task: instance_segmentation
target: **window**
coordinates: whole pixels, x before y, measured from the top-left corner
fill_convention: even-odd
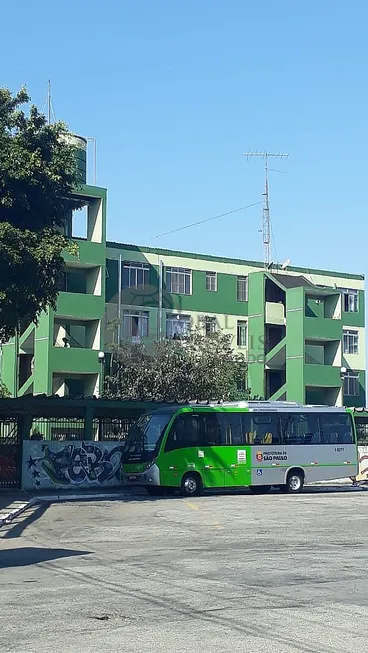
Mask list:
[[[123,333],[124,337],[131,338],[140,338],[148,336],[149,324],[149,312],[141,311],[127,310],[123,310]]]
[[[150,267],[147,263],[133,262],[124,262],[122,268],[122,288],[128,288],[141,289],[148,285],[149,285]]]
[[[321,438],[319,416],[315,413],[308,413],[304,414],[294,413],[282,415],[282,420],[284,440],[285,444],[292,445],[300,445],[317,444],[321,443]]]
[[[226,445],[243,445],[245,442],[241,413],[218,413],[217,416],[221,434],[221,444]]]
[[[245,321],[238,321],[237,324],[237,345],[241,347],[246,347],[247,345],[247,322]]]
[[[215,333],[216,329],[216,318],[214,317],[210,317],[206,316],[204,321],[205,325],[205,332],[206,336],[210,336],[211,334]]]
[[[241,301],[243,302],[247,301],[248,297],[248,281],[247,277],[242,276],[238,276],[237,279],[237,301]]]
[[[359,396],[359,374],[349,370],[344,374],[344,396]]]
[[[217,290],[217,273],[213,272],[206,272],[206,290],[210,292],[216,292]]]
[[[155,414],[147,414],[140,417],[130,430],[125,443],[123,454],[123,460],[128,463],[131,457],[136,462],[137,460],[152,459],[152,453],[158,453],[165,429],[171,418],[171,414],[161,413]]]
[[[180,339],[181,337],[189,335],[191,323],[191,319],[190,316],[175,314],[168,314],[166,318],[166,337],[174,339]]]
[[[350,415],[346,413],[337,413],[333,414],[323,413],[319,416],[321,428],[321,444],[354,444],[354,434],[353,430],[352,419]]]
[[[343,312],[351,312],[355,313],[359,311],[359,302],[358,291],[353,289],[338,289],[342,292]]]
[[[285,444],[294,445],[303,445],[350,444],[354,442],[354,435],[351,416],[346,413],[311,413],[300,414],[296,413],[283,414],[282,419],[284,439]]]
[[[242,417],[244,441],[247,444],[256,446],[272,444],[281,444],[282,440],[280,417],[280,415],[276,413],[270,413],[243,413]]]
[[[343,335],[343,354],[358,354],[358,331],[352,330],[344,330]]]
[[[166,283],[167,291],[171,293],[183,294],[190,295],[192,291],[192,272],[188,269],[172,267],[168,267],[166,270]]]
[[[189,414],[182,414],[177,417],[168,436],[165,448],[166,452],[178,449],[199,446],[201,445],[201,428],[199,416],[191,413]]]
[[[195,446],[208,447],[213,446],[238,445],[245,443],[243,432],[242,417],[242,413],[227,413],[203,412],[199,414],[187,414],[179,415],[174,424],[167,440],[165,451]]]

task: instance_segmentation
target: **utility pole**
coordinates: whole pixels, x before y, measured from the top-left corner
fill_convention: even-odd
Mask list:
[[[263,158],[265,165],[265,185],[262,218],[262,228],[264,252],[264,264],[267,269],[271,261],[271,226],[270,215],[269,194],[268,171],[269,173],[268,162],[268,158],[277,158],[281,159],[290,157],[288,153],[278,153],[260,152],[254,151],[256,152],[249,152],[244,154],[248,160],[257,157]]]

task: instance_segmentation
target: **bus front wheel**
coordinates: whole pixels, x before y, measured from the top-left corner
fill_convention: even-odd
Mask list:
[[[183,496],[198,496],[202,493],[203,489],[203,484],[200,476],[196,473],[191,473],[189,472],[184,475],[182,479],[181,486],[181,492]]]

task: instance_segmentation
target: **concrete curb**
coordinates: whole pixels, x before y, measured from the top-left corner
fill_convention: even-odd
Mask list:
[[[60,502],[64,501],[87,500],[103,500],[117,498],[125,498],[130,495],[119,492],[121,493],[110,493],[88,494],[70,494],[66,495],[62,494],[48,495],[37,497],[36,501],[40,503],[43,502]]]
[[[20,515],[28,509],[38,503],[38,498],[33,498],[28,501],[24,503],[20,506],[12,510],[4,516],[0,518],[0,528],[5,525],[9,524],[13,519]]]

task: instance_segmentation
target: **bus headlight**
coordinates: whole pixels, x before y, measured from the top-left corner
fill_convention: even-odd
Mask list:
[[[151,468],[149,467],[153,467],[151,466],[156,462],[156,458],[151,461],[147,463],[144,469],[147,470]]]

